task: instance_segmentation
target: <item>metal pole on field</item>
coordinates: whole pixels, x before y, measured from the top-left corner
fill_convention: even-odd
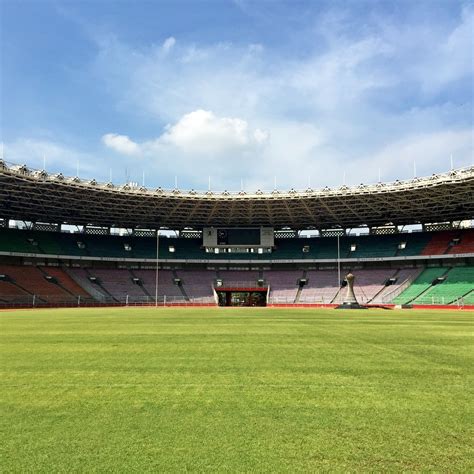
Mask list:
[[[341,278],[340,259],[340,237],[341,236],[337,235],[337,258],[338,276],[338,284],[339,288],[341,284]]]
[[[156,244],[156,265],[155,286],[155,305],[157,308],[158,304],[158,285],[159,257],[159,229],[157,229]]]

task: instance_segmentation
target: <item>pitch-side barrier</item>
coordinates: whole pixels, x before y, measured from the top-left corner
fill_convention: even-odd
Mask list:
[[[163,307],[178,306],[185,307],[208,306],[217,306],[214,298],[210,297],[195,298],[188,300],[184,298],[173,296],[160,296],[157,301],[151,297],[139,297],[127,295],[120,297],[105,297],[97,300],[91,297],[73,297],[67,298],[54,296],[34,295],[16,296],[1,295],[0,300],[0,308],[35,308],[68,307],[98,307],[151,306]],[[459,298],[449,303],[442,299],[427,298],[426,300],[418,300],[412,304],[403,306],[416,309],[426,308],[437,309],[459,309],[474,310],[474,305],[466,303],[463,298]],[[339,305],[323,299],[306,300],[295,303],[293,298],[277,297],[279,298],[270,298],[267,304],[268,307],[281,307],[332,308]],[[368,307],[398,308],[392,304],[361,303]]]

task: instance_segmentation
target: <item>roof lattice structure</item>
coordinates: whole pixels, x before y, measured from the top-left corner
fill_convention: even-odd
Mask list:
[[[350,187],[280,191],[247,193],[242,191],[234,193],[225,191],[221,193],[158,189],[154,190],[129,185],[117,186],[112,184],[66,177],[61,174],[50,175],[44,171],[31,170],[24,166],[8,165],[0,160],[0,218],[28,221],[133,228],[162,228],[181,229],[186,227],[197,228],[208,226],[272,226],[276,228],[310,229],[345,228],[391,224],[400,225],[470,219],[474,218],[474,166],[424,178]]]

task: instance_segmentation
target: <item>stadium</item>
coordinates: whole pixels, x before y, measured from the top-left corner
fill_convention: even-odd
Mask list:
[[[0,209],[2,226],[0,230],[0,305],[4,306],[177,305],[263,306],[270,305],[337,305],[343,303],[347,293],[345,275],[351,271],[355,276],[355,297],[363,305],[442,306],[468,308],[474,306],[474,230],[471,226],[474,213],[474,168],[468,168],[408,181],[318,190],[314,189],[247,193],[148,189],[128,183],[122,186],[48,173],[2,162],[0,166]]]
[[[467,374],[473,349],[469,337],[474,305],[474,168],[459,169],[425,178],[366,186],[246,193],[149,189],[131,184],[117,186],[0,162],[0,300],[5,369],[5,466],[12,471],[172,471],[259,470],[263,471],[354,470],[470,470],[470,427],[466,414],[470,400]],[[348,285],[349,274],[356,276],[354,286]]]
[[[473,48],[474,10],[472,2],[461,0],[279,0],[79,1],[3,1],[0,10],[0,433],[0,471],[7,473],[259,473],[474,472],[473,448],[474,222]]]

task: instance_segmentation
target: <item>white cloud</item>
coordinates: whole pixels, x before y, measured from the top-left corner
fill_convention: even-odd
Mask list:
[[[187,153],[192,153],[202,154],[206,153],[219,154],[234,150],[242,150],[264,144],[268,139],[268,132],[259,129],[251,130],[247,122],[239,118],[217,117],[212,111],[197,110],[181,117],[177,123],[168,127],[166,131],[160,138],[160,143],[173,145]]]
[[[270,136],[269,132],[265,130],[257,129],[253,132],[253,138],[257,144],[263,144],[269,140]]]
[[[129,154],[129,145],[133,144],[132,150],[140,150],[141,164],[146,167],[148,173],[156,170],[162,180],[174,178],[175,174],[180,177],[180,182],[185,182],[192,186],[204,188],[204,177],[212,175],[221,186],[232,188],[237,186],[236,177],[246,173],[250,169],[259,167],[263,163],[266,150],[271,144],[271,138],[268,130],[253,127],[244,119],[233,117],[220,117],[212,112],[198,109],[183,116],[174,123],[167,125],[159,136],[137,144],[129,138],[110,133],[104,136],[103,141],[121,155]],[[238,169],[237,174],[230,171]],[[166,186],[165,182],[160,184]]]
[[[133,141],[127,136],[109,133],[102,137],[103,144],[121,154],[128,155],[136,155],[140,153],[145,156],[150,156],[165,152],[174,153],[179,152],[192,159],[199,155],[206,155],[210,158],[223,156],[230,153],[241,153],[256,152],[267,144],[270,137],[268,131],[257,128],[253,129],[245,120],[233,117],[218,117],[211,111],[197,110],[184,115],[174,124],[168,124],[161,135],[139,144]]]
[[[140,151],[140,146],[136,143],[131,140],[128,136],[111,133],[107,133],[102,138],[102,142],[108,147],[120,153],[128,155],[137,155]]]
[[[163,42],[162,49],[165,53],[167,53],[172,49],[176,42],[176,40],[173,36],[169,37]]]
[[[275,174],[282,187],[306,187],[310,174],[313,187],[341,184],[344,171],[348,183],[376,181],[379,167],[385,180],[411,178],[414,159],[420,174],[447,170],[451,152],[458,167],[472,164],[472,93],[465,91],[465,78],[472,79],[472,9],[466,7],[459,16],[452,15],[442,21],[431,21],[429,15],[399,16],[373,13],[362,21],[348,8],[318,12],[312,28],[296,32],[291,48],[275,48],[273,44],[216,43],[207,45],[169,38],[161,45],[144,49],[133,48],[116,40],[101,43],[94,72],[104,80],[108,92],[115,96],[118,111],[125,117],[133,117],[164,131],[146,141],[136,143],[126,136],[112,134],[109,146],[122,154],[141,155],[150,170],[156,169],[157,180],[172,182],[176,173],[188,186],[204,187],[206,179],[196,178],[196,174],[214,176],[220,187],[237,188],[242,177],[249,186],[270,188]],[[255,18],[265,18],[262,10]]]

